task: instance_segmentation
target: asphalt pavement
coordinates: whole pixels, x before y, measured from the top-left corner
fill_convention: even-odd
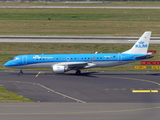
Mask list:
[[[1,77],[0,82],[5,88],[20,95],[31,99],[36,101],[45,102],[72,102],[91,103],[95,102],[102,103],[102,102],[107,103],[148,103],[156,103],[160,102],[160,91],[159,93],[160,88],[159,77],[160,77],[159,72],[116,72],[85,72],[87,71],[82,72],[82,75],[78,76],[72,71],[64,74],[55,74],[51,71],[24,71],[24,75],[18,75],[18,71],[6,71],[4,72],[0,72]],[[156,92],[142,93],[134,93],[133,90],[152,90]]]
[[[63,74],[53,74],[52,71],[24,71],[24,75],[18,75],[18,71],[0,71],[0,85],[4,87],[13,92],[36,101],[33,103],[0,103],[0,116],[2,120],[45,120],[43,119],[51,120],[55,119],[56,120],[107,120],[159,120],[160,116],[160,86],[160,73],[155,71],[142,72],[138,71],[139,72],[120,71],[122,72],[114,71],[99,72],[93,71],[83,71],[81,76],[75,75],[73,71]],[[134,94],[133,90],[137,90],[140,91]],[[141,91],[145,90],[145,92]]]

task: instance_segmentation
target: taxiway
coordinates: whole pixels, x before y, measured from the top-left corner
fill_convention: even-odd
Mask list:
[[[104,120],[136,120],[159,120],[160,116],[160,78],[160,72],[129,72],[125,71],[121,72],[114,71],[100,72],[91,72],[83,71],[82,75],[78,76],[73,73],[72,71],[65,74],[53,74],[52,71],[24,71],[24,75],[18,75],[18,71],[0,71],[0,85],[15,93],[31,99],[37,103],[0,103],[1,110],[0,111],[0,115],[2,120],[27,120],[31,119],[38,120],[45,120],[43,119],[51,120],[55,119],[56,120]],[[140,92],[133,92],[133,90],[137,90]],[[145,92],[141,91],[145,90]]]
[[[124,103],[144,103],[148,102],[151,103],[160,102],[160,84],[159,80],[160,76],[160,73],[156,72],[124,72],[126,71],[120,72],[84,72],[79,76],[75,75],[74,72],[70,72],[63,74],[53,74],[52,71],[24,71],[24,75],[18,75],[18,71],[6,71],[4,72],[0,72],[0,84],[4,86],[7,89],[11,91],[20,95],[36,101],[43,102],[72,102],[91,103],[96,102],[103,103],[101,102],[110,103],[115,103],[119,102]],[[149,90],[149,92],[141,92],[143,90]],[[139,92],[134,92],[134,90],[138,90]]]

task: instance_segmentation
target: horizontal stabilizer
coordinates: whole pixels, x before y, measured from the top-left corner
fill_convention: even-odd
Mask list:
[[[147,59],[154,57],[154,55],[150,54],[151,55],[146,55],[134,57],[137,58],[149,58]]]

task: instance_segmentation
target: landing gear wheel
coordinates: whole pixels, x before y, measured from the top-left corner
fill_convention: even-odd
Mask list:
[[[19,75],[23,74],[23,72],[24,71],[20,70]]]
[[[76,75],[80,75],[81,73],[80,69],[79,71],[78,69],[76,72]]]

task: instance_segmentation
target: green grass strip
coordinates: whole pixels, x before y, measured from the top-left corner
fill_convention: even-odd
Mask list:
[[[21,96],[11,92],[4,88],[0,86],[0,102],[34,102],[34,101],[27,98],[25,98]]]
[[[137,36],[141,35],[145,31],[152,31],[152,37],[154,36],[156,37],[160,36],[159,25],[160,15],[160,10],[156,9],[56,9],[58,8],[52,9],[29,9],[31,8],[23,9],[19,9],[1,8],[0,13],[0,29],[0,35],[37,35],[42,36],[40,35],[49,36],[47,35],[55,36],[59,35],[62,36]]]

